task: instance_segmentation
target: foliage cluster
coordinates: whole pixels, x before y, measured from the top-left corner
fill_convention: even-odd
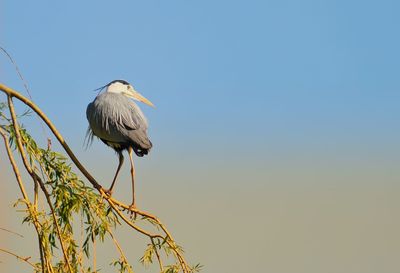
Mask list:
[[[158,264],[161,273],[176,273],[181,272],[188,273],[197,272],[201,269],[201,265],[189,266],[185,260],[182,248],[176,244],[173,238],[158,218],[150,214],[137,209],[133,209],[123,203],[108,196],[100,185],[84,168],[69,148],[65,141],[48,118],[44,115],[36,105],[16,91],[1,84],[0,89],[7,95],[8,103],[0,102],[0,133],[3,138],[7,153],[22,195],[15,205],[25,207],[24,212],[23,222],[32,225],[36,229],[40,259],[36,263],[8,251],[2,251],[13,255],[31,265],[35,272],[87,272],[99,272],[96,263],[96,242],[103,242],[107,236],[114,243],[117,255],[115,260],[109,262],[119,272],[133,272],[133,267],[128,261],[119,243],[115,237],[114,232],[119,225],[125,224],[131,227],[133,232],[137,232],[149,238],[149,243],[140,261],[146,267],[154,263]],[[69,158],[60,153],[53,150],[50,144],[44,148],[39,146],[27,129],[19,124],[22,117],[27,116],[32,110],[45,122],[67,153]],[[21,158],[25,169],[31,177],[32,184],[25,184],[21,176],[20,169],[14,158],[14,154],[18,154]],[[17,117],[13,103],[13,98],[20,100],[29,107],[29,111]],[[73,171],[73,164],[77,167],[94,187],[87,186],[83,180]],[[27,185],[33,187],[33,197],[29,197],[25,189]],[[146,223],[155,227],[153,233],[142,227]],[[168,265],[162,264],[165,260],[173,262]],[[128,217],[130,213],[136,217]]]

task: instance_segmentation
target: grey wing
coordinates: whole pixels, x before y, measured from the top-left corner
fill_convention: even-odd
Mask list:
[[[131,142],[138,148],[142,150],[148,150],[152,148],[152,144],[148,137],[147,132],[146,130],[141,129],[137,129],[135,130],[128,130],[127,135]]]
[[[123,115],[121,122],[124,128],[124,133],[129,139],[131,141],[135,144],[141,149],[145,149],[147,150],[151,148],[152,144],[148,137],[147,132],[147,128],[148,126],[147,121],[139,107],[133,102],[129,100],[129,108],[130,114]]]
[[[89,104],[86,112],[88,121],[93,134],[105,141],[121,143],[131,142],[144,149],[148,149],[152,146],[147,136],[147,122],[143,114],[137,105],[128,99],[117,95],[104,93],[98,96],[95,101]]]

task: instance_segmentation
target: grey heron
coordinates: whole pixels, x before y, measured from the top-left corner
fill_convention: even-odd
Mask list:
[[[135,170],[132,155],[133,152],[140,157],[147,155],[152,146],[147,134],[148,123],[143,113],[133,100],[142,102],[150,106],[155,107],[152,103],[133,88],[133,86],[126,81],[122,80],[115,80],[99,89],[107,88],[105,92],[101,93],[87,106],[86,114],[89,124],[88,135],[91,140],[95,136],[118,153],[119,163],[117,169],[110,187],[106,192],[111,196],[119,172],[124,160],[123,151],[128,149],[131,167],[132,191],[132,203],[131,207],[135,207]]]

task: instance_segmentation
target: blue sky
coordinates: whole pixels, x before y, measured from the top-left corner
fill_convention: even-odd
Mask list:
[[[37,3],[3,2],[3,44],[14,55],[33,89],[38,102],[45,101],[49,111],[63,110],[66,114],[72,104],[83,109],[94,94],[91,90],[112,79],[125,78],[154,101],[161,110],[168,107],[168,115],[180,116],[185,124],[203,122],[212,127],[221,127],[220,121],[230,126],[251,127],[255,132],[266,133],[266,125],[279,119],[291,118],[294,112],[299,122],[318,114],[322,119],[331,114],[337,120],[355,119],[362,122],[363,117],[357,119],[357,112],[368,119],[371,109],[391,109],[393,101],[398,98],[399,81],[396,76],[399,69],[399,37],[395,33],[399,26],[396,10],[400,7],[393,1],[268,1],[210,1],[138,2],[121,1],[117,4],[104,1],[77,3],[56,3],[49,1]],[[65,106],[60,106],[56,99],[63,93]],[[152,119],[157,118],[157,112],[148,110]],[[13,72],[7,69],[7,76],[14,80]]]
[[[87,104],[95,95],[91,90],[115,78],[123,78],[130,81],[157,105],[157,110],[145,109],[156,136],[171,127],[179,134],[209,135],[210,131],[233,142],[260,143],[274,133],[297,136],[300,130],[318,131],[322,127],[336,135],[348,130],[353,134],[366,134],[389,131],[398,134],[399,127],[395,122],[399,114],[395,103],[398,99],[399,37],[395,34],[399,26],[396,10],[400,7],[393,1],[190,1],[159,2],[121,1],[116,4],[108,1],[55,3],[50,1],[35,3],[14,2],[3,3],[2,43],[15,57],[31,86],[35,100],[57,121],[68,126],[84,125],[86,121],[82,116]],[[21,87],[12,70],[3,61],[4,73],[11,86]]]
[[[111,150],[96,142],[88,151],[83,148],[83,140],[87,125],[85,114],[86,106],[97,95],[93,90],[114,79],[122,78],[129,81],[157,106],[155,110],[141,105],[150,122],[150,135],[155,147],[149,157],[138,161],[138,179],[147,181],[140,186],[143,202],[171,221],[194,255],[207,265],[210,272],[221,272],[235,254],[245,260],[251,258],[245,252],[260,240],[265,244],[258,246],[257,262],[253,262],[252,272],[261,272],[259,268],[269,268],[271,272],[322,272],[328,264],[339,272],[375,272],[395,265],[393,239],[400,224],[394,220],[394,213],[400,205],[394,194],[399,192],[398,177],[400,126],[399,120],[400,22],[398,1],[296,1],[292,0],[237,1],[2,1],[0,21],[1,45],[9,51],[17,62],[31,89],[34,101],[47,113],[91,170],[99,176],[110,177],[118,160]],[[154,184],[177,198],[176,204],[169,204],[177,211],[182,208],[181,200],[189,208],[221,227],[235,222],[236,215],[229,210],[253,211],[261,215],[268,209],[273,226],[265,220],[257,227],[264,237],[243,239],[243,252],[229,252],[221,258],[222,265],[207,251],[206,238],[214,238],[210,231],[197,239],[188,231],[180,230],[185,223],[169,211],[160,200],[151,201]],[[22,85],[5,56],[0,58],[1,82],[22,91]],[[328,238],[337,231],[335,224],[344,225],[351,219],[348,230],[342,227],[346,247]],[[222,220],[202,213],[206,196],[210,211],[217,208],[229,218]],[[307,242],[315,235],[327,244],[320,247],[325,251],[311,250]],[[309,234],[308,220],[325,227]],[[228,272],[245,272],[244,265],[236,262]],[[358,247],[364,243],[374,245],[373,251],[359,251]],[[354,261],[371,261],[358,267],[351,264],[347,257],[355,257]],[[34,121],[27,121],[40,138],[41,130]],[[263,252],[269,252],[270,264],[263,264]],[[282,245],[300,252],[278,252]],[[316,258],[327,263],[316,264],[303,262]],[[373,227],[377,222],[386,224],[391,228]],[[291,260],[293,268],[288,265],[273,262]],[[156,184],[160,178],[168,179],[168,184]],[[373,225],[359,236],[357,231]],[[290,230],[300,223],[304,229]],[[266,231],[275,227],[274,236]],[[370,219],[367,212],[376,211]],[[203,225],[191,218],[192,224]],[[128,169],[121,176],[128,178]],[[162,200],[162,193],[153,193]],[[381,239],[376,233],[388,235]],[[198,228],[190,225],[187,230]]]

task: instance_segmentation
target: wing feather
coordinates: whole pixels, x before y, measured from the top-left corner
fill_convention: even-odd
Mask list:
[[[123,95],[105,92],[96,97],[94,101],[88,105],[86,113],[90,128],[96,136],[107,141],[114,142],[132,142],[144,148],[152,145],[148,138],[147,133],[147,121],[139,107],[131,100]]]

